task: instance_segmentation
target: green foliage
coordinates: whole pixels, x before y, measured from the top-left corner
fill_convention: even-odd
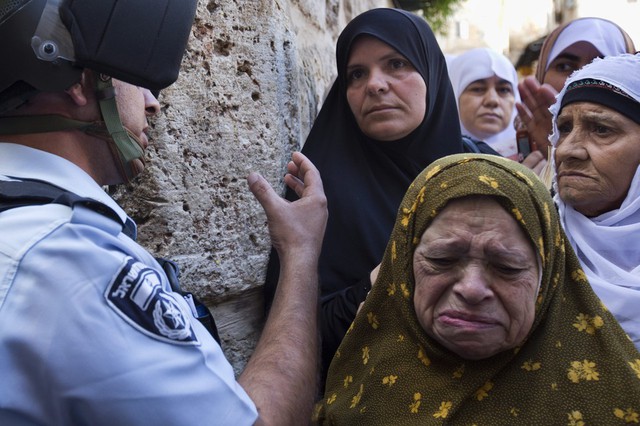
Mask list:
[[[395,3],[401,8],[406,10],[415,11],[421,10],[424,17],[430,25],[434,33],[445,35],[448,29],[446,24],[448,19],[465,0],[396,0]]]

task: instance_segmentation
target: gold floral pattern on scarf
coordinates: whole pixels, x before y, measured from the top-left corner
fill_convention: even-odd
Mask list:
[[[438,160],[417,177],[405,196],[375,283],[331,365],[324,399],[318,403],[314,418],[321,425],[425,425],[456,424],[499,425],[526,424],[611,425],[637,422],[640,409],[640,355],[618,324],[592,291],[573,251],[569,249],[550,195],[533,173],[516,162],[493,156],[459,154]],[[414,282],[412,264],[413,251],[423,232],[450,200],[474,194],[494,197],[518,222],[535,247],[540,259],[542,271],[533,326],[526,340],[518,347],[482,360],[466,360],[447,350],[428,336],[418,323],[413,306]]]

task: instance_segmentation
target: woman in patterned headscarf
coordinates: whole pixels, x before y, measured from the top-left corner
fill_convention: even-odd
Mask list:
[[[622,424],[640,421],[640,355],[612,316],[594,294],[562,230],[551,196],[532,171],[513,161],[494,156],[459,154],[437,160],[415,179],[404,198],[374,286],[331,363],[324,400],[317,407],[316,416],[320,424],[351,425],[476,424],[483,425],[539,424],[596,425]]]

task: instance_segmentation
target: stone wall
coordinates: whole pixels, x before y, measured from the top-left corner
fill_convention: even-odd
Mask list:
[[[222,336],[224,351],[238,373],[242,370],[254,347],[263,323],[261,287],[263,283],[270,244],[263,210],[247,188],[246,177],[251,170],[258,171],[282,193],[285,167],[292,151],[301,147],[335,72],[335,41],[340,31],[350,19],[366,9],[391,5],[387,0],[200,0],[197,15],[178,81],[159,95],[163,113],[153,119],[147,169],[135,184],[117,189],[115,196],[139,225],[139,242],[156,255],[169,258],[179,263],[183,287],[193,292],[212,308]]]

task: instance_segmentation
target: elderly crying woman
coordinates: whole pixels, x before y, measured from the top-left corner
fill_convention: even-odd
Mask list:
[[[324,425],[406,425],[455,424],[502,425],[525,424],[622,424],[640,419],[640,354],[594,293],[564,233],[548,190],[532,171],[518,163],[497,156],[457,154],[436,161],[414,180],[403,200],[375,284],[330,365],[324,398],[317,406],[316,420]]]

